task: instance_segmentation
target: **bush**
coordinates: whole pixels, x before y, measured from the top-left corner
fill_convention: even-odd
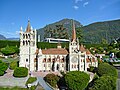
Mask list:
[[[56,87],[58,80],[59,82],[59,77],[54,74],[47,74],[44,78],[45,81],[49,83],[52,87]]]
[[[99,64],[98,68],[98,72],[97,72],[99,76],[107,75],[117,77],[118,75],[116,68],[111,65],[110,65],[107,63],[102,63],[100,64]]]
[[[8,66],[7,64],[1,61],[0,62],[0,76],[4,75],[4,72],[7,70]]]
[[[116,54],[117,58],[120,58],[120,52],[119,52]]]
[[[18,61],[14,61],[10,63],[10,69],[14,70],[17,66],[18,68]]]
[[[67,87],[71,90],[84,90],[87,86],[90,79],[89,75],[87,73],[78,71],[70,71],[72,72],[68,72],[65,76],[65,80]]]
[[[14,77],[26,77],[28,74],[28,69],[25,67],[16,67],[13,74]]]
[[[94,84],[92,88],[88,90],[116,90],[116,77],[110,76],[105,76],[107,75],[101,77],[95,81],[94,80]]]
[[[29,77],[26,83],[26,85],[30,83],[32,83],[36,81],[38,79],[35,77]]]

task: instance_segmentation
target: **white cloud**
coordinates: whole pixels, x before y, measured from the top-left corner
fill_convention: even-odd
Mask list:
[[[74,7],[73,5],[73,7],[76,11],[79,7],[75,5]]]
[[[77,3],[81,1],[84,1],[82,0],[75,0],[75,3]]]
[[[83,5],[83,7],[86,7],[89,3],[90,2],[85,2]]]

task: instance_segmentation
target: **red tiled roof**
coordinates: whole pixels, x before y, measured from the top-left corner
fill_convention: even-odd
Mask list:
[[[84,52],[82,51],[85,51],[85,49],[83,45],[80,45],[80,49],[79,47],[80,51]]]
[[[68,54],[68,51],[66,49],[60,48],[53,48],[49,49],[44,49],[42,50],[42,54]]]
[[[87,54],[91,54],[91,53],[87,48],[86,53]]]

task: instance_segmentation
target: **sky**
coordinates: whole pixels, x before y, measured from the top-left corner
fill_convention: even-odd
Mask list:
[[[19,31],[21,26],[23,27],[23,30],[24,32],[27,25],[28,21],[29,18],[32,27],[35,29],[38,29],[44,27],[44,26],[55,22],[61,20],[65,18],[74,19],[80,22],[84,26],[95,22],[99,22],[113,20],[120,19],[120,0],[0,0],[0,34],[1,34],[8,38],[17,37],[18,39],[19,35]]]

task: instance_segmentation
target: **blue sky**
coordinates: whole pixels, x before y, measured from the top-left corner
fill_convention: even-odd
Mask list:
[[[88,25],[88,24],[96,22],[105,21],[111,20],[120,19],[120,0],[0,0],[0,34],[4,35],[6,37],[19,37],[19,32],[21,25],[25,31],[25,27],[26,29],[28,19],[30,19],[31,25],[32,27],[36,29],[41,28],[48,24],[58,21],[64,18],[67,18],[74,19],[80,22],[84,25]]]

